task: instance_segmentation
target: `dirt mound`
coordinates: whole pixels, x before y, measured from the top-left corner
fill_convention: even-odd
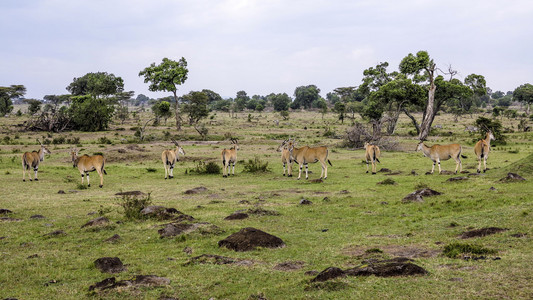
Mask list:
[[[441,195],[441,193],[428,188],[424,188],[416,191],[409,194],[405,197],[402,200],[403,203],[414,202],[424,202],[423,196],[424,197],[425,197],[437,195]]]
[[[0,209],[0,214],[6,214],[13,213],[11,210],[7,209]]]
[[[104,273],[119,273],[127,270],[127,269],[123,264],[121,260],[117,257],[103,257],[94,261],[95,267]]]
[[[194,218],[181,212],[174,208],[168,208],[161,206],[148,206],[143,208],[140,213],[144,216],[148,218],[154,218],[160,220],[170,220],[175,219],[188,220],[192,221]]]
[[[208,191],[209,190],[205,187],[201,187],[203,186],[199,187],[198,187],[191,189],[185,191],[184,194],[197,194]]]
[[[110,222],[110,220],[108,218],[104,217],[100,217],[89,221],[80,228],[83,228],[93,226],[104,226],[109,224]]]
[[[121,192],[114,194],[117,196],[123,196],[136,197],[140,198],[145,197],[148,195],[140,191],[127,191],[125,192]]]
[[[36,214],[38,215],[34,215],[30,216],[30,219],[44,219],[46,218],[42,215]]]
[[[470,178],[462,176],[460,177],[453,177],[446,180],[446,181],[450,182],[461,181],[467,180]]]
[[[62,230],[55,230],[55,231],[42,235],[45,236],[51,237],[54,236],[67,235],[65,234],[67,233]]]
[[[256,249],[258,247],[273,248],[277,248],[284,247],[285,243],[281,239],[277,237],[260,230],[254,228],[248,227],[249,228],[244,228],[237,232],[218,242],[219,247],[225,247],[237,251],[248,251]]]
[[[411,262],[413,261],[407,258],[400,257],[394,259],[371,262],[367,264],[356,267],[345,271],[348,276],[368,276],[373,275],[381,277],[404,276],[421,275],[425,275],[429,273],[423,268]]]
[[[272,216],[279,216],[280,214],[279,212],[272,210],[266,210],[262,208],[258,207],[259,208],[252,208],[247,210],[246,213],[251,214],[249,215],[254,215],[267,216],[265,215]]]
[[[191,258],[188,262],[183,265],[185,266],[195,264],[210,264],[221,265],[228,264],[245,265],[249,265],[253,264],[253,262],[249,260],[241,260],[229,257],[208,254],[205,254]]]
[[[465,232],[460,235],[460,238],[465,239],[477,237],[483,237],[489,235],[495,234],[501,232],[506,231],[509,229],[494,227],[486,227],[488,228],[483,228],[469,231]]]
[[[161,238],[170,237],[186,234],[198,231],[202,234],[217,234],[223,232],[220,228],[212,224],[205,222],[200,223],[191,223],[193,224],[175,223],[165,224],[164,228],[157,230]]]
[[[115,277],[108,278],[95,284],[90,286],[88,291],[92,291],[97,289],[104,290],[121,287],[151,286],[162,286],[170,284],[170,280],[166,278],[153,275],[136,275],[133,279],[127,280],[116,281]]]
[[[250,216],[246,213],[242,212],[235,212],[230,215],[224,218],[224,220],[240,220],[248,218]]]
[[[298,270],[304,267],[305,263],[306,262],[300,261],[287,261],[289,262],[284,262],[276,265],[276,266],[273,267],[274,270],[283,271],[291,271]]]
[[[499,181],[502,182],[510,182],[525,181],[526,179],[519,175],[515,173],[508,173],[506,177],[500,179]]]
[[[339,277],[342,277],[346,275],[344,271],[342,269],[335,267],[328,267],[317,275],[316,277],[311,280],[311,282],[321,282],[325,281]]]
[[[116,234],[115,234],[109,238],[103,241],[108,242],[115,242],[121,239],[120,235]]]

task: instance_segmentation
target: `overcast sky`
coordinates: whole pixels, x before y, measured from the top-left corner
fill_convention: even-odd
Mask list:
[[[233,97],[242,89],[250,96],[285,92],[292,97],[296,87],[313,84],[319,87],[323,97],[337,87],[360,85],[364,70],[384,61],[390,62],[389,71],[396,70],[401,59],[410,53],[425,49],[441,69],[447,69],[450,65],[459,72],[457,77],[462,80],[471,73],[484,75],[491,90],[509,91],[525,83],[533,83],[533,0],[434,0],[363,0],[255,0],[192,0],[188,1],[152,0],[0,0],[0,86],[23,84],[27,89],[26,97],[42,99],[45,94],[68,94],[66,88],[74,79],[90,72],[107,72],[124,78],[125,90],[157,98],[169,93],[152,93],[137,73],[154,62],[158,65],[164,57],[177,60],[185,56],[189,71],[188,79],[178,90],[178,95],[209,88],[224,97]]]

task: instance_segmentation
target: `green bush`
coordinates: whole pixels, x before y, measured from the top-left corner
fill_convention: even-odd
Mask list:
[[[205,162],[199,160],[195,168],[186,170],[186,174],[190,173],[199,174],[220,174],[221,172],[221,166],[214,162],[203,163]]]
[[[123,195],[121,200],[118,204],[124,209],[124,217],[128,220],[140,220],[144,218],[141,212],[147,206],[151,205],[150,194],[149,192],[146,196],[141,197],[134,195]]]
[[[446,246],[443,251],[444,255],[450,258],[458,258],[462,254],[482,255],[487,254],[494,254],[498,252],[493,249],[484,248],[484,247],[477,245],[462,243],[453,243]]]
[[[246,161],[244,164],[244,172],[250,173],[263,172],[270,172],[270,169],[268,169],[268,162],[262,162],[258,156],[255,156],[254,159],[249,159],[247,163]]]

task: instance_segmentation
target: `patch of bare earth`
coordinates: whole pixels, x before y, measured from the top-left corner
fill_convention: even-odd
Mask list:
[[[431,249],[416,245],[409,245],[405,246],[401,245],[381,245],[373,247],[365,246],[351,246],[344,248],[341,252],[345,255],[363,258],[368,254],[369,250],[378,249],[382,251],[386,254],[397,257],[404,257],[412,259],[415,258],[425,258],[436,257],[443,251],[435,249]]]

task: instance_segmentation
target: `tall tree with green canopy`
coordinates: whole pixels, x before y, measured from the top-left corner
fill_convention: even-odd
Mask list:
[[[115,110],[114,105],[118,100],[124,91],[124,84],[122,78],[106,72],[99,72],[95,73],[90,73],[78,78],[74,78],[72,83],[65,88],[72,94],[72,103],[69,109],[75,129],[86,131],[98,131],[107,129]],[[132,91],[127,94],[132,94]]]
[[[13,110],[13,104],[12,99],[14,99],[23,96],[26,92],[26,88],[22,85],[12,85],[9,87],[4,87],[0,86],[0,116],[4,116],[9,113]]]
[[[187,61],[182,57],[178,62],[164,57],[162,61],[158,66],[153,62],[150,66],[139,72],[139,76],[144,76],[144,83],[150,83],[149,90],[154,92],[159,91],[167,91],[173,93],[175,104],[176,127],[179,132],[181,129],[181,117],[177,94],[177,87],[183,84],[187,79],[188,72],[187,65]]]
[[[313,102],[318,100],[319,98],[320,89],[314,85],[309,85],[307,86],[300,86],[296,88],[294,94],[295,98],[292,104],[291,103],[291,108],[298,109],[302,106],[307,109],[312,107]]]
[[[520,86],[514,90],[513,95],[514,100],[524,103],[526,106],[526,114],[529,115],[530,110],[530,106],[533,102],[533,85],[527,83]]]
[[[400,62],[399,69],[401,73],[413,76],[413,82],[420,84],[427,84],[428,97],[423,114],[422,122],[420,124],[419,140],[425,140],[428,136],[430,132],[431,126],[437,112],[435,109],[435,95],[436,87],[435,80],[437,68],[433,60],[426,51],[418,51],[415,57],[411,52]]]
[[[207,117],[209,113],[208,106],[209,97],[203,92],[192,91],[188,94],[183,96],[184,105],[183,112],[188,114],[189,124],[194,126],[195,129],[204,139],[207,134],[207,130],[205,126],[200,126],[199,123],[202,119]]]
[[[291,101],[292,101],[290,97],[285,93],[281,94],[281,93],[277,94],[271,94],[267,97],[272,104],[275,111],[279,112],[284,111],[288,111]]]

